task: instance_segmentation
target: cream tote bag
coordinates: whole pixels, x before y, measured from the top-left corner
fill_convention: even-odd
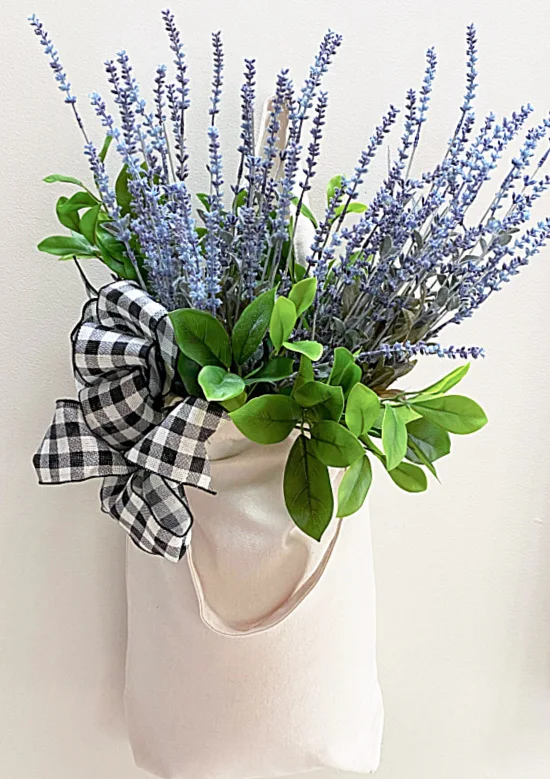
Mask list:
[[[292,440],[264,447],[247,440],[227,418],[206,443],[216,495],[185,488],[194,519],[191,545],[185,558],[177,564],[145,554],[128,541],[127,551],[128,635],[125,700],[128,733],[137,765],[161,779],[268,779],[327,767],[364,774],[377,770],[383,723],[383,708],[377,677],[375,639],[375,595],[369,522],[367,508],[340,522],[334,519],[319,544],[305,535],[292,523],[283,500],[283,471]],[[307,255],[314,232],[309,220],[299,220],[295,246],[299,260]],[[261,155],[271,104],[266,100],[256,152]],[[282,115],[280,144],[284,143],[286,118]]]
[[[146,555],[129,542],[127,550],[128,638],[125,700],[129,737],[137,765],[162,779],[254,779],[291,775],[325,767],[366,774],[378,767],[383,718],[375,651],[375,596],[369,523],[366,508],[339,523],[334,519],[320,544],[299,531],[287,514],[282,491],[284,465],[291,441],[269,446],[258,445],[247,439],[225,418],[207,444],[216,496],[188,487],[187,494],[195,519],[190,550],[179,565]]]

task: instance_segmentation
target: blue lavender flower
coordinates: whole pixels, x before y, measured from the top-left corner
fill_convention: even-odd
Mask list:
[[[136,130],[136,120],[132,105],[132,96],[122,83],[117,66],[113,60],[107,60],[104,64],[108,76],[108,80],[111,85],[111,92],[121,115],[121,127],[128,154],[136,154],[139,141]],[[124,61],[126,58],[126,53],[122,51],[118,54],[118,59]]]
[[[303,194],[311,189],[311,181],[315,175],[320,153],[320,145],[322,137],[323,128],[326,123],[326,112],[328,104],[328,93],[324,92],[320,92],[317,102],[311,130],[311,140],[307,148],[308,154],[303,171],[304,173],[304,180],[299,184]]]
[[[406,176],[408,177],[411,169],[415,153],[419,145],[422,127],[426,120],[430,100],[436,73],[437,59],[434,47],[432,47],[426,51],[426,60],[427,62],[423,82],[420,91],[420,95],[416,120],[416,130]]]
[[[208,130],[209,142],[209,162],[208,169],[211,180],[211,193],[209,199],[209,209],[206,215],[207,238],[205,246],[206,276],[206,285],[207,303],[213,313],[221,305],[217,296],[221,288],[220,283],[223,257],[222,246],[223,192],[222,161],[219,140],[219,133],[216,125],[211,125]]]
[[[426,121],[427,112],[436,72],[437,60],[435,49],[432,47],[427,50],[426,56],[427,64],[423,83],[420,91],[419,110],[418,120],[420,125],[421,124]]]
[[[166,307],[173,308],[174,286],[177,275],[172,259],[172,252],[170,244],[169,215],[169,208],[160,196],[160,190],[151,176],[145,175],[137,155],[137,141],[140,137],[139,131],[132,108],[132,99],[121,85],[116,72],[111,78],[117,86],[115,100],[120,106],[123,125],[123,131],[115,126],[114,119],[107,111],[105,103],[98,93],[91,94],[91,103],[103,124],[115,140],[117,150],[121,156],[128,173],[127,183],[132,202],[132,211],[131,230],[137,237],[148,273],[148,280],[153,293]],[[109,66],[112,73],[111,62]]]
[[[288,91],[289,82],[288,73],[288,69],[284,69],[279,72],[277,77],[275,93],[273,100],[268,122],[262,161],[264,188],[278,152],[277,147],[277,142],[279,138],[280,126],[280,118]]]
[[[474,99],[478,84],[476,79],[478,75],[476,64],[478,60],[477,43],[477,32],[474,24],[470,24],[467,28],[467,74],[466,79],[467,85],[463,103],[461,108],[463,116],[467,115],[470,110]]]
[[[170,42],[170,48],[175,56],[174,63],[176,66],[176,80],[178,84],[178,92],[180,96],[180,106],[182,110],[181,121],[184,122],[184,111],[190,106],[189,95],[189,80],[187,76],[187,67],[184,49],[181,39],[180,32],[175,23],[175,18],[169,9],[165,9],[161,13]]]
[[[240,190],[241,182],[245,166],[248,172],[249,195],[253,189],[255,176],[254,149],[254,120],[255,86],[256,71],[255,60],[251,59],[245,59],[245,65],[244,82],[241,88],[241,131],[240,136],[241,142],[238,149],[241,155],[237,177],[237,182],[233,190],[237,194]]]
[[[218,114],[222,91],[223,78],[224,58],[221,36],[221,32],[212,33],[213,61],[213,73],[212,86],[211,105],[209,112],[211,119],[211,123],[214,124],[216,115]]]
[[[292,120],[289,129],[289,135],[286,147],[282,154],[283,166],[283,173],[278,200],[275,210],[275,217],[273,221],[274,239],[280,243],[288,237],[288,228],[290,213],[290,207],[296,184],[301,150],[297,131],[299,126]],[[287,91],[285,101],[291,118],[297,116],[297,105],[293,84],[290,80],[287,85]]]
[[[307,111],[313,106],[315,94],[321,83],[323,77],[327,72],[332,60],[343,40],[342,36],[337,34],[330,29],[324,37],[319,49],[318,53],[306,79],[301,91],[301,95],[297,100],[294,110],[291,114],[291,120],[295,126],[294,130],[296,138],[296,142],[299,143],[302,129],[304,122],[308,117]]]
[[[319,281],[312,317],[308,313],[300,323],[300,338],[312,333],[327,347],[345,344],[361,354],[373,376],[381,359],[400,372],[412,357],[429,353],[453,359],[484,356],[480,347],[441,346],[437,335],[450,324],[460,324],[525,267],[550,239],[550,218],[527,227],[535,203],[550,187],[550,175],[541,170],[550,155],[550,145],[538,151],[550,128],[550,116],[528,129],[511,166],[481,217],[469,217],[485,182],[492,177],[507,147],[522,131],[533,109],[529,104],[499,121],[490,112],[477,130],[473,108],[477,87],[477,38],[474,26],[468,27],[466,88],[458,120],[442,161],[415,179],[409,175],[429,108],[437,64],[435,50],[428,48],[422,85],[406,93],[403,133],[385,179],[359,217],[343,223],[398,113],[392,105],[364,149],[350,177],[342,177],[313,236],[306,267]],[[125,50],[104,65],[120,119],[113,119],[99,93],[91,96],[92,106],[122,159],[130,198],[129,210],[123,214],[95,145],[87,141],[85,151],[113,233],[123,242],[138,274],[142,264],[146,267],[148,289],[165,307],[190,306],[215,313],[231,327],[244,305],[260,291],[278,285],[280,294],[289,290],[295,266],[294,234],[304,198],[316,175],[327,110],[327,95],[321,83],[342,39],[330,30],[325,36],[304,84],[297,95],[286,69],[279,73],[262,156],[256,155],[254,139],[255,61],[246,59],[241,98],[240,158],[232,210],[224,209],[222,161],[216,118],[220,109],[224,62],[220,33],[212,35],[214,55],[208,153],[210,184],[204,229],[196,227],[187,183],[188,159],[185,138],[185,112],[189,105],[189,82],[181,36],[170,11],[161,13],[176,67],[175,82],[169,82],[163,64],[156,69],[151,111],[142,97]],[[76,115],[75,100],[58,55],[41,23],[33,16],[30,21],[47,55],[60,88]],[[285,148],[279,142],[282,110],[288,110],[290,120]],[[291,229],[291,203],[299,193],[297,213]],[[310,122],[308,142],[303,139],[306,120]],[[225,299],[221,292],[229,287],[234,293]]]
[[[175,174],[179,180],[185,180],[188,175],[186,142],[185,133],[185,114],[190,105],[189,94],[189,79],[187,75],[187,66],[184,49],[180,32],[176,25],[174,15],[167,9],[161,13],[169,39],[171,51],[175,54],[174,62],[176,69],[176,80],[177,86],[173,84],[168,85],[168,101],[170,108],[175,141],[176,156],[178,164]]]
[[[407,341],[403,343],[397,342],[393,344],[382,344],[378,350],[362,352],[359,359],[365,361],[377,360],[381,357],[389,361],[396,359],[398,360],[409,359],[413,357],[420,356],[436,355],[441,358],[459,359],[467,359],[471,358],[476,359],[485,357],[485,351],[483,348],[474,346],[464,347],[456,347],[452,345],[448,347],[444,347],[438,343],[428,343],[421,341],[414,343]]]
[[[169,186],[168,191],[173,207],[173,211],[170,218],[170,227],[173,233],[176,255],[180,264],[180,275],[175,280],[175,305],[179,307],[190,306],[204,311],[207,307],[207,295],[204,275],[205,271],[201,250],[192,210],[191,199],[185,183],[179,181]]]
[[[39,18],[33,13],[28,19],[44,50],[44,54],[49,58],[49,63],[52,70],[59,89],[64,95],[65,103],[70,104],[79,127],[87,144],[89,141],[81,116],[76,107],[77,100],[71,90],[71,85],[64,69],[60,61],[58,52],[55,48],[52,41]]]
[[[165,100],[165,89],[167,70],[166,65],[159,65],[156,71],[154,92],[155,112],[155,116],[160,127],[164,124],[166,117],[164,110],[166,105]]]
[[[86,142],[84,152],[88,159],[93,176],[104,206],[111,219],[111,224],[115,237],[124,244],[125,250],[136,272],[138,278],[144,287],[144,284],[136,257],[131,245],[132,234],[129,225],[129,215],[123,217],[103,162],[100,158],[97,150],[92,142]]]

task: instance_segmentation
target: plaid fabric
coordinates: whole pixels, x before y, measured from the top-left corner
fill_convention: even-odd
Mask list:
[[[96,299],[89,300],[72,335],[74,371],[80,400],[58,400],[53,421],[33,461],[41,485],[104,477],[101,493],[102,509],[116,519],[141,549],[174,561],[181,559],[189,544],[192,519],[184,489],[186,485],[212,492],[210,471],[205,444],[216,429],[224,413],[221,407],[198,398],[186,398],[169,409],[164,408],[164,397],[171,387],[178,353],[170,320],[165,309],[132,282],[117,281],[100,290]]]
[[[110,447],[101,439],[95,436],[87,426],[80,404],[72,400],[58,400],[53,420],[41,445],[34,457],[34,464],[40,484],[47,484],[82,481],[89,478],[108,475],[121,476],[131,473],[133,468],[120,453]]]
[[[126,453],[126,459],[143,468],[173,481],[190,485],[209,491],[211,483],[210,469],[204,444],[217,428],[223,412],[222,408],[198,399],[193,403],[181,404],[172,409],[160,424],[152,429],[139,443]]]

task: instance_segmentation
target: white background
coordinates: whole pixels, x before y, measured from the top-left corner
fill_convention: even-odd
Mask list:
[[[40,183],[43,176],[56,172],[87,177],[80,138],[24,17],[33,10],[45,19],[79,96],[106,87],[100,62],[123,46],[129,50],[144,81],[168,55],[156,0],[89,0],[85,3],[3,0],[1,30],[0,177],[2,248],[0,287],[2,491],[0,589],[0,779],[139,779],[124,738],[121,705],[124,634],[123,534],[98,508],[96,483],[39,489],[29,461],[51,417],[56,397],[73,395],[68,335],[79,314],[84,294],[74,269],[34,250],[39,239],[58,231],[52,207],[63,188]],[[440,465],[442,481],[420,497],[402,494],[377,472],[371,500],[379,601],[379,659],[387,719],[380,779],[539,779],[550,775],[550,537],[548,492],[550,415],[548,316],[550,254],[545,252],[450,340],[485,345],[488,359],[474,364],[463,388],[485,406],[491,422],[479,435],[456,441],[454,455]],[[400,102],[407,87],[420,83],[424,50],[433,43],[439,51],[440,70],[420,160],[428,165],[437,161],[456,121],[463,91],[464,27],[474,19],[481,42],[479,115],[492,108],[500,116],[530,99],[541,113],[550,106],[550,6],[543,0],[516,3],[482,2],[274,0],[186,0],[173,7],[184,29],[192,77],[191,149],[194,184],[203,183],[210,31],[223,29],[227,53],[226,89],[221,120],[226,147],[233,147],[237,136],[240,57],[258,57],[260,96],[269,95],[277,68],[287,64],[300,81],[324,30],[330,25],[345,34],[345,45],[327,82],[332,100],[319,182],[351,166],[389,101]],[[453,366],[429,357],[413,374],[416,387]],[[321,204],[322,188],[319,184],[313,203]],[[94,279],[104,278],[100,267],[93,267]],[[227,156],[228,171],[236,158]]]

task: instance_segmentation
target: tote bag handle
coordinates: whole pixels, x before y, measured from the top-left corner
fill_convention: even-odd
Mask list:
[[[228,637],[248,636],[269,631],[289,617],[310,594],[319,582],[333,554],[342,527],[342,518],[338,518],[335,532],[320,562],[312,574],[296,589],[292,595],[276,608],[256,621],[240,624],[228,624],[207,601],[202,585],[200,575],[194,563],[191,544],[186,554],[192,581],[198,599],[200,618],[205,625],[217,634]]]

